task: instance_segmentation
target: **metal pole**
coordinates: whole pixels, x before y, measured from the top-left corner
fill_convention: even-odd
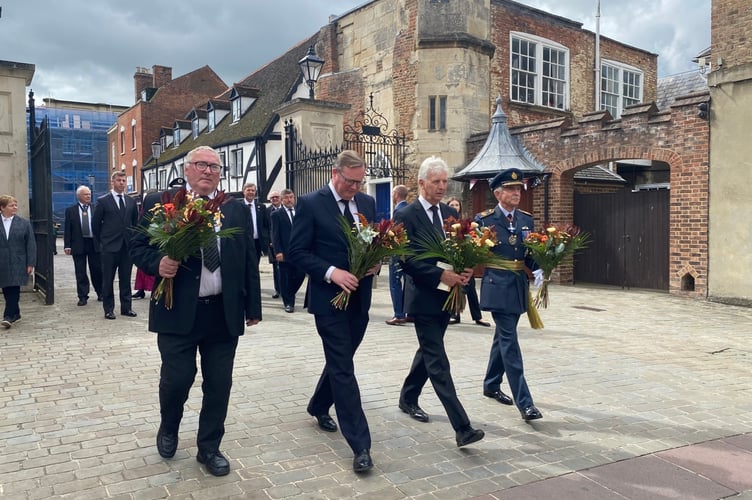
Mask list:
[[[601,74],[600,51],[600,0],[596,0],[595,27],[595,49],[594,72],[594,78],[595,82],[594,89],[594,111],[599,111],[601,107],[600,103],[601,85]]]

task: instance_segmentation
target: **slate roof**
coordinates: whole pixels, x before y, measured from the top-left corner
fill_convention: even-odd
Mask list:
[[[704,76],[697,70],[687,72],[668,76],[659,79],[658,83],[656,104],[659,110],[663,111],[668,110],[676,98],[683,96],[708,90],[707,82]]]
[[[575,173],[574,176],[574,180],[579,181],[589,181],[613,183],[627,183],[624,178],[604,167],[599,165],[595,165],[584,169]]]

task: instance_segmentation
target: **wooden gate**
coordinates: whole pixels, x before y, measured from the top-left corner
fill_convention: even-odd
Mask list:
[[[574,194],[574,223],[593,236],[588,248],[576,255],[574,263],[574,281],[650,289],[669,290],[669,211],[670,191],[666,189],[639,191],[625,189],[616,193],[602,194]]]

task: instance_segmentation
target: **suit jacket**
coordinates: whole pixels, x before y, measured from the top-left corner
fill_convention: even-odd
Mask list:
[[[269,215],[265,206],[257,200],[255,200],[254,204],[256,212],[256,221],[260,250],[262,254],[269,254],[270,234],[270,224]],[[253,221],[249,216],[249,223],[251,230],[251,235],[252,237],[253,224],[252,226]],[[243,202],[244,206],[249,213],[248,205]]]
[[[81,204],[78,203],[65,209],[64,232],[64,248],[71,248],[71,255],[81,255],[85,253],[84,240],[82,229],[82,223],[79,208]],[[93,226],[93,220],[94,207],[89,205],[89,216]],[[94,245],[95,252],[99,252],[98,245]]]
[[[28,281],[27,267],[36,265],[36,246],[34,233],[30,221],[17,215],[14,216],[7,235],[3,224],[0,219],[0,287],[21,286],[26,285]]]
[[[317,191],[303,196],[298,199],[295,222],[292,232],[287,259],[309,276],[308,309],[311,314],[330,315],[339,312],[330,302],[342,289],[333,282],[329,283],[325,281],[325,274],[330,265],[349,271],[348,244],[341,225],[342,211],[328,185]],[[351,295],[348,311],[359,311],[366,314],[370,308],[372,291],[372,275],[361,280],[357,290]],[[354,198],[358,211],[370,222],[375,221],[376,207],[374,198],[358,191]]]
[[[528,275],[524,270],[516,271],[509,271],[486,268],[482,280],[480,305],[482,310],[507,313],[521,314],[528,309]],[[518,209],[514,210],[513,230],[509,230],[509,222],[497,204],[492,213],[475,217],[477,222],[483,226],[494,228],[499,242],[491,251],[507,260],[524,260],[527,267],[532,270],[537,269],[537,265],[529,255],[526,248],[522,243],[524,239],[534,228],[534,220],[532,216]]]
[[[407,315],[422,314],[438,315],[444,313],[443,306],[449,292],[438,289],[443,269],[436,266],[437,259],[427,259],[423,260],[407,259],[402,267],[406,276],[404,292],[404,307]],[[395,222],[403,224],[410,242],[409,246],[412,250],[419,251],[419,246],[415,241],[428,231],[436,231],[433,227],[432,223],[419,200],[415,200],[413,203],[395,212],[394,218]],[[445,204],[440,202],[440,209],[442,220],[451,216],[458,217],[457,211]]]
[[[281,204],[279,208],[276,208],[272,205],[271,205],[266,209],[269,221],[269,232],[270,236],[268,252],[268,259],[271,264],[275,264],[276,260],[275,256],[276,252],[273,247],[273,242],[274,222],[272,218],[272,214],[280,208],[284,208]]]
[[[287,209],[283,207],[271,213],[272,241],[272,246],[275,254],[278,253],[283,253],[287,262],[290,238],[292,233],[292,224]]]
[[[222,228],[241,227],[242,231],[232,236],[220,239],[220,249],[223,302],[225,317],[229,333],[236,336],[244,335],[246,319],[261,319],[261,305],[260,282],[254,243],[248,230],[250,216],[249,211],[243,203],[228,197],[228,201],[220,208],[223,215]],[[173,282],[174,298],[173,308],[168,310],[162,298],[159,302],[150,301],[149,330],[160,333],[188,334],[193,328],[199,291],[202,262],[200,257],[190,257],[186,262],[182,263]],[[149,237],[141,231],[135,231],[131,240],[130,255],[137,267],[148,274],[156,276],[155,287],[163,280],[159,275],[159,263],[163,255],[157,247],[149,244]],[[161,199],[162,193],[153,193],[144,200],[144,211],[145,215]],[[142,217],[139,226],[148,226],[147,217]]]
[[[138,222],[138,208],[136,202],[129,196],[124,193],[125,211],[122,215],[117,201],[110,192],[98,199],[92,215],[92,230],[96,245],[101,252],[114,253],[119,251],[124,244],[128,248],[132,229]]]

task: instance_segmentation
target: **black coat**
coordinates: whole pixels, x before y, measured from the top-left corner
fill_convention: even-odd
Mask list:
[[[95,246],[102,252],[115,253],[121,250],[122,246],[129,244],[132,227],[138,223],[138,208],[136,202],[129,196],[124,194],[125,211],[122,215],[117,201],[110,192],[98,199],[92,215],[92,230],[95,241]]]
[[[85,254],[84,239],[82,231],[82,224],[79,207],[79,202],[65,209],[64,232],[63,238],[64,240],[64,248],[71,248],[71,255],[80,255]],[[94,207],[90,205],[89,212],[90,222],[93,217]],[[98,253],[99,251],[98,245],[94,245],[94,251]]]

